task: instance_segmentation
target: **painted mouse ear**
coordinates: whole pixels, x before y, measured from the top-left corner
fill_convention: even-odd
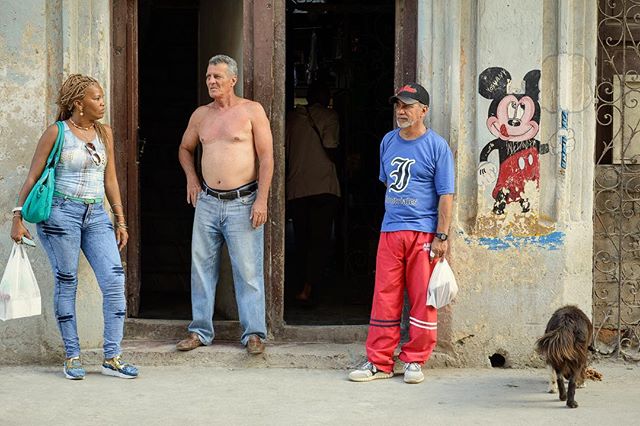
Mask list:
[[[479,94],[488,99],[496,99],[504,97],[507,93],[507,87],[511,80],[511,75],[506,69],[499,67],[492,67],[485,69],[478,77]]]
[[[526,74],[524,78],[525,86],[525,94],[530,97],[535,101],[539,101],[539,82],[541,74],[540,70],[531,70]]]

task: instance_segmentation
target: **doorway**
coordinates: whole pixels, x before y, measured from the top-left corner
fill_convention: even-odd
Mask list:
[[[241,89],[246,97],[261,103],[270,119],[274,142],[275,170],[269,202],[270,219],[265,228],[265,288],[267,300],[267,324],[273,337],[282,341],[350,342],[364,339],[367,327],[358,319],[355,325],[305,327],[305,318],[296,323],[293,317],[289,325],[285,320],[285,189],[285,160],[284,149],[285,101],[292,92],[285,90],[286,58],[286,11],[293,1],[259,2],[251,0],[112,0],[112,120],[117,147],[116,154],[122,194],[129,222],[130,239],[125,254],[128,316],[144,322],[153,317],[165,319],[189,317],[186,271],[186,261],[182,260],[180,285],[165,279],[165,287],[152,288],[142,276],[145,242],[167,242],[153,232],[176,226],[172,215],[143,235],[142,226],[147,226],[147,213],[141,214],[142,208],[159,215],[170,203],[177,211],[175,218],[189,222],[192,213],[186,205],[184,195],[171,195],[162,184],[160,193],[151,192],[146,186],[153,183],[154,178],[139,175],[154,172],[156,180],[184,192],[184,178],[177,160],[178,143],[189,116],[198,104],[209,101],[201,97],[203,72],[211,53],[224,53],[236,58],[243,74]],[[147,70],[163,72],[164,64],[174,59],[157,40],[143,38],[143,32],[152,31],[147,17],[157,13],[173,17],[174,8],[183,9],[182,18],[192,23],[197,9],[197,53],[185,60],[181,69],[191,82],[177,82],[185,99],[195,99],[195,104],[167,103],[160,92],[173,90],[174,75],[166,75],[161,87],[149,82],[156,78],[144,70],[142,44],[160,51],[147,60]],[[314,0],[319,7],[344,11],[373,19],[368,10],[387,9],[383,15],[395,16],[395,34],[391,33],[383,42],[394,45],[394,62],[384,71],[395,75],[395,82],[386,89],[379,107],[386,107],[386,96],[403,82],[415,80],[416,62],[417,1],[413,0],[371,2]],[[161,134],[152,129],[154,122],[144,121],[149,116],[160,125],[153,110],[162,108],[174,109],[171,118],[177,120],[172,133]],[[238,321],[216,322],[217,338],[236,339],[239,328]],[[223,302],[224,285],[218,287],[215,319],[233,318],[233,312],[219,314],[219,309],[235,308],[235,300]],[[192,28],[179,27],[173,22],[157,30],[167,36],[182,37],[184,33],[193,40]],[[380,135],[391,128],[391,112],[383,118],[388,124],[377,123],[378,116],[369,114],[366,119],[372,129],[379,129]],[[167,179],[152,166],[143,163],[156,156],[172,169]],[[173,254],[189,245],[190,229],[189,225],[179,233],[180,250],[174,242]],[[373,172],[367,170],[365,191],[375,190],[377,179],[377,164]],[[146,207],[141,194],[147,191],[159,198],[145,203],[156,203],[156,210]],[[225,42],[226,50],[214,45],[203,48],[205,40]],[[148,96],[146,90],[157,91],[155,100],[140,101],[139,96]],[[369,82],[379,78],[360,64]],[[335,241],[338,253],[344,253],[345,241]],[[202,29],[218,30],[224,33],[204,35]],[[374,144],[376,158],[379,135],[369,138]],[[345,141],[341,155],[344,161],[348,159]],[[151,258],[150,262],[163,265],[163,258]],[[152,151],[162,146],[167,157]],[[362,97],[371,95],[363,88],[359,88]],[[342,230],[349,222],[343,221],[338,227]],[[370,232],[378,232],[378,221]],[[370,296],[364,294],[365,303],[370,303]],[[342,118],[348,126],[355,121]],[[355,243],[373,240],[358,238]],[[340,97],[336,96],[335,103],[338,109]],[[353,219],[353,226],[364,223]],[[314,324],[336,323],[328,320]],[[152,133],[166,142],[155,140]],[[181,183],[165,182],[170,178]],[[393,11],[388,11],[389,3],[393,4]],[[146,78],[148,90],[142,87]],[[360,312],[369,312],[366,305]],[[355,257],[359,262],[367,257]],[[202,13],[208,5],[210,12]],[[181,310],[170,305],[181,305]]]
[[[194,210],[186,201],[186,179],[178,160],[178,148],[192,112],[199,106],[210,102],[204,82],[208,59],[215,54],[222,53],[238,58],[239,69],[242,69],[242,3],[231,0],[138,0],[138,50],[139,144],[137,163],[139,176],[140,242],[140,302],[139,317],[151,319],[191,319],[190,286],[191,252],[191,234]],[[223,268],[218,289],[215,316],[217,320],[237,319],[237,315],[230,277],[225,271],[230,269],[227,261]]]
[[[190,114],[197,105],[197,59],[198,37],[198,1],[166,1],[140,0],[139,5],[139,131],[140,143],[138,155],[140,190],[139,196],[141,221],[140,226],[141,283],[139,317],[144,318],[190,319],[190,229],[193,219],[193,209],[183,201],[186,181],[177,160],[178,146]],[[166,29],[180,28],[181,37],[175,37],[175,33]]]
[[[374,283],[375,261],[380,226],[384,212],[384,186],[378,181],[380,140],[393,126],[393,110],[387,99],[394,91],[395,0],[379,0],[366,2],[344,0],[313,1],[287,1],[286,20],[286,108],[290,119],[297,114],[294,109],[304,109],[310,84],[326,86],[331,92],[330,108],[337,112],[340,126],[339,145],[333,156],[341,194],[320,279],[315,279],[310,301],[301,301],[296,298],[305,281],[305,250],[297,246],[295,218],[302,221],[294,207],[296,200],[287,204],[285,239],[285,302],[284,319],[288,325],[351,325],[368,324]],[[291,185],[299,185],[292,179]]]

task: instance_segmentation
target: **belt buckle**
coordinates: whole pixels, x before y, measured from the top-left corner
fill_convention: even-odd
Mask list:
[[[220,200],[226,200],[228,199],[227,194],[228,196],[228,192],[223,192],[213,191],[217,199],[218,198]]]
[[[237,192],[239,191],[226,191],[228,192],[221,193],[221,199],[228,200],[233,200],[237,198]]]

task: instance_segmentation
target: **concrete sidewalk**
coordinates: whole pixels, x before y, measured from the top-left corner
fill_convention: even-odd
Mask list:
[[[580,405],[578,409],[569,409],[553,395],[546,393],[547,383],[546,371],[542,369],[427,369],[425,382],[419,385],[404,385],[401,376],[367,383],[353,383],[346,380],[347,371],[276,368],[250,368],[236,369],[196,366],[141,367],[141,377],[133,381],[99,375],[98,365],[86,365],[89,374],[84,381],[70,381],[63,378],[60,367],[0,367],[0,425],[138,425],[363,425],[428,424],[433,425],[472,424],[503,425],[598,424],[605,425],[636,424],[640,415],[640,366],[608,361],[593,366],[605,376],[602,382],[588,382],[586,389],[578,389],[576,398]]]

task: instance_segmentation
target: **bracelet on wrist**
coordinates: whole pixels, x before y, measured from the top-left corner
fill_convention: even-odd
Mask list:
[[[21,212],[23,208],[22,206],[17,206],[12,209],[12,213]]]

